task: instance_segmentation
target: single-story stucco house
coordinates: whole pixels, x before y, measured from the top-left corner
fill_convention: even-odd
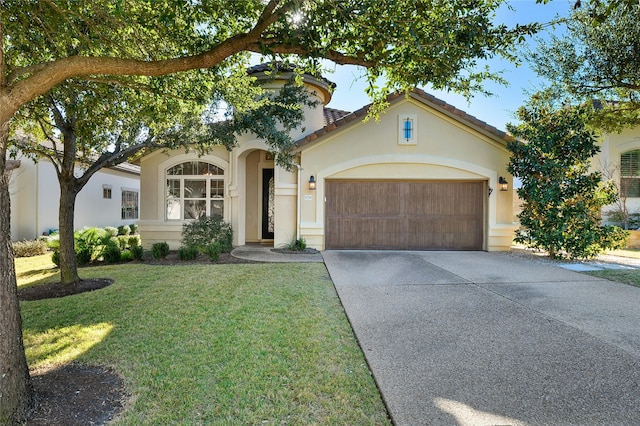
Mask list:
[[[418,89],[410,93],[390,96],[388,109],[376,120],[365,120],[368,107],[349,113],[325,107],[331,100],[331,85],[326,79],[305,75],[303,81],[310,95],[318,100],[317,106],[305,108],[305,121],[294,136],[299,170],[289,172],[275,165],[263,140],[244,134],[231,152],[221,146],[202,156],[182,151],[151,153],[141,159],[141,213],[139,229],[146,248],[155,242],[166,241],[174,249],[180,246],[182,227],[185,222],[201,215],[220,215],[233,225],[235,246],[251,243],[273,244],[277,248],[304,237],[309,247],[321,249],[481,250],[492,251],[509,250],[514,232],[512,178],[506,171],[509,155],[506,145],[510,137],[503,132]],[[283,69],[276,79],[266,74],[267,66],[256,66],[249,71],[271,89],[277,90],[293,73]]]

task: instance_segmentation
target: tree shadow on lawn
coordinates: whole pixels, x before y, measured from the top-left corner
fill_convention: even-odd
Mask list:
[[[71,363],[51,370],[31,372],[32,382],[36,395],[36,405],[25,424],[29,426],[51,425],[56,426],[104,425],[118,414],[123,408],[128,397],[122,378],[110,368],[97,366],[88,366]],[[29,285],[18,289],[18,297],[20,301],[31,301],[68,296],[101,289],[111,285],[114,281],[108,278],[98,278],[96,279],[84,279],[77,283],[70,285],[57,282]],[[192,261],[179,261],[176,254],[160,260],[148,260],[144,263],[163,265],[182,265],[202,263],[217,264],[252,263],[256,262],[235,258],[227,253],[221,255],[217,262],[212,263],[209,259],[202,256]]]

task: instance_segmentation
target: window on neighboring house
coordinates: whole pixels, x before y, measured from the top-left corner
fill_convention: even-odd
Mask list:
[[[633,150],[621,154],[620,159],[620,191],[622,196],[631,197],[640,197],[640,150]]]
[[[122,206],[121,217],[123,220],[132,219],[139,219],[138,195],[137,191],[122,189]]]
[[[103,185],[103,199],[111,199],[112,197],[112,187],[109,185]]]
[[[224,170],[212,164],[200,161],[188,161],[169,168],[166,173],[166,220],[179,220],[196,219],[206,216],[223,216],[224,208]]]

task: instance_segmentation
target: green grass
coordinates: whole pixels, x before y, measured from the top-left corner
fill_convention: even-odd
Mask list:
[[[116,282],[105,289],[64,298],[21,303],[28,362],[33,369],[72,361],[113,366],[124,377],[132,399],[115,424],[389,424],[384,406],[323,264],[270,264],[170,266],[131,264],[81,269],[82,278],[111,277]],[[34,275],[17,265],[20,285],[36,276],[42,279],[57,279],[49,266],[31,264]]]
[[[628,248],[624,249],[607,251],[606,254],[623,257],[631,258],[640,259],[640,250],[638,249],[631,249]]]
[[[640,287],[640,270],[635,269],[631,270],[604,270],[585,272],[589,275],[605,279],[635,286]]]

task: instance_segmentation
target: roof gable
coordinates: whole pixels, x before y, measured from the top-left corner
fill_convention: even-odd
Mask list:
[[[416,88],[406,95],[403,93],[395,93],[386,97],[389,104],[400,102],[407,96],[447,116],[460,123],[493,139],[504,144],[509,141],[514,140],[512,136],[467,113],[424,91]],[[297,149],[302,150],[307,146],[323,139],[326,135],[344,127],[349,124],[363,120],[367,115],[372,104],[369,104],[351,113],[345,111],[333,110],[342,113],[333,115],[334,121],[327,120],[327,113],[325,108],[325,126],[301,139],[296,141]]]

